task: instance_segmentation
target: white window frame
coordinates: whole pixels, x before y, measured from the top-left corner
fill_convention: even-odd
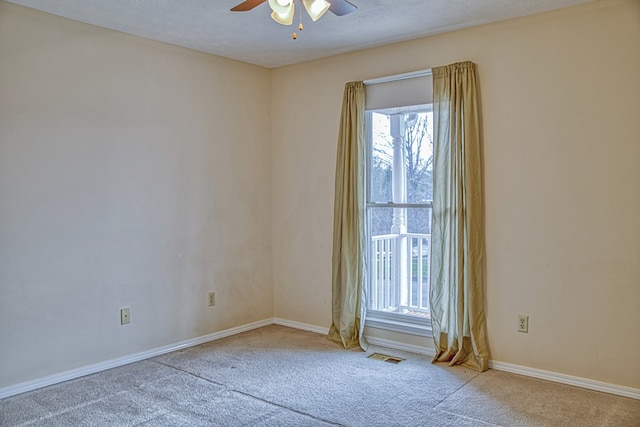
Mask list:
[[[371,272],[371,245],[370,208],[432,208],[432,203],[383,203],[371,201],[371,173],[373,144],[372,133],[372,112],[379,112],[385,109],[367,109],[365,115],[365,142],[366,146],[365,191],[365,237],[366,235],[365,266],[366,272],[365,277],[367,314],[365,320],[365,326],[373,328],[432,338],[431,318],[414,316],[398,313],[370,310]],[[406,113],[411,111],[422,112],[433,107],[430,104],[413,107],[397,107],[398,112]],[[431,253],[429,253],[429,261],[431,258]]]

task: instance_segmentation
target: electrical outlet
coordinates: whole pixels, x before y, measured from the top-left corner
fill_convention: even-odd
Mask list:
[[[215,306],[215,292],[209,292],[208,295],[208,306]]]
[[[130,322],[130,308],[123,308],[120,313],[121,315],[121,325],[129,324]]]
[[[518,315],[517,318],[517,331],[519,332],[528,333],[528,315]]]

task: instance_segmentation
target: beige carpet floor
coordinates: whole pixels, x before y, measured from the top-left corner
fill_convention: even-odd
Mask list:
[[[408,426],[640,426],[640,401],[491,370],[481,374],[462,368],[430,363],[429,357],[374,346],[367,352],[341,349],[321,335],[274,325],[30,392],[0,400],[0,425],[87,426]],[[397,364],[367,358],[373,351],[407,359]]]

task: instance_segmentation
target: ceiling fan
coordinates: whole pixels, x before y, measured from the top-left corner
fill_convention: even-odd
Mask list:
[[[346,0],[335,0],[317,1],[310,0],[312,1],[303,1],[307,10],[312,7],[320,7],[314,5],[324,3],[329,3],[328,10],[338,16],[342,16],[353,12],[358,8]],[[240,12],[249,11],[267,1],[267,0],[246,0],[231,9],[231,11]],[[294,0],[269,0],[270,5],[273,9],[272,3],[275,3],[277,7],[285,8],[294,3]]]
[[[246,0],[231,9],[234,12],[242,12],[249,11],[267,1],[272,11],[271,16],[273,20],[283,25],[292,25],[295,13],[295,6],[296,0]],[[346,0],[300,0],[313,21],[316,21],[328,10],[338,16],[346,15],[357,10],[356,6]],[[300,14],[299,30],[303,30],[302,19],[302,15]],[[293,32],[293,40],[297,39],[297,33]]]

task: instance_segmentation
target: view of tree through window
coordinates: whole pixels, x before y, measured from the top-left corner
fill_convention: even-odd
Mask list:
[[[408,183],[407,194],[407,201],[413,203],[423,203],[432,200],[432,171],[433,125],[431,112],[401,114],[405,128],[402,134]],[[372,115],[372,181],[373,185],[370,201],[385,203],[392,200],[391,172],[393,165],[393,138],[390,133],[390,115],[374,111]]]
[[[368,138],[370,154],[367,213],[367,228],[369,247],[369,309],[392,313],[428,316],[428,277],[432,189],[433,139],[433,124],[430,106],[421,106],[373,111],[369,112],[370,131]]]

